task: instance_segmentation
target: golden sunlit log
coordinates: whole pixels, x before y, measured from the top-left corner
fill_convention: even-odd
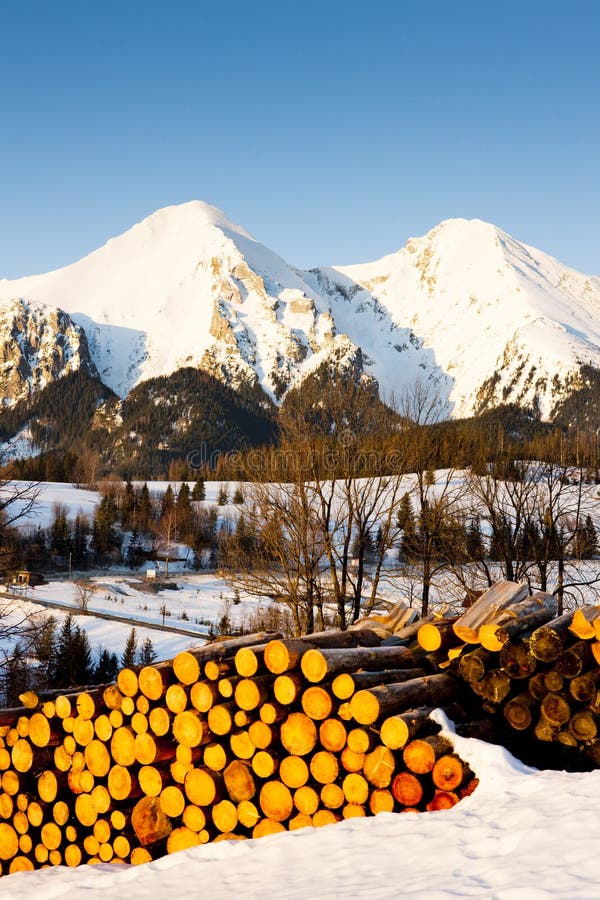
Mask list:
[[[277,639],[269,641],[264,651],[264,663],[268,670],[274,674],[282,674],[296,667],[306,651],[319,648],[338,649],[353,647],[370,647],[379,646],[381,640],[369,630],[363,629],[352,632],[348,631],[330,631],[315,633],[299,638],[288,640]]]
[[[509,607],[513,607],[528,596],[529,588],[527,582],[519,583],[505,581],[496,583],[481,595],[454,623],[453,629],[457,637],[462,641],[468,643],[479,643],[479,627],[489,622],[497,620],[499,613]]]
[[[438,674],[398,684],[390,684],[358,692],[350,699],[350,707],[353,718],[361,725],[372,725],[377,719],[418,706],[436,706],[458,695],[458,683],[455,677],[449,674]]]
[[[352,673],[360,670],[369,671],[382,671],[386,669],[403,669],[414,667],[414,657],[412,652],[409,648],[402,646],[389,647],[322,649],[311,648],[304,653],[300,661],[301,670],[305,678],[310,682],[317,683],[342,673]]]

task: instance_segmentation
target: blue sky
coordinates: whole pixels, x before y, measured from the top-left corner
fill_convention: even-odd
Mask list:
[[[75,260],[161,206],[199,198],[215,204],[291,262],[298,265],[341,264],[375,259],[402,246],[410,235],[420,235],[443,219],[458,216],[484,218],[583,271],[600,275],[600,3],[594,2],[455,0],[346,2],[265,0],[214,2],[168,0],[0,0],[0,276],[12,277],[51,269]]]

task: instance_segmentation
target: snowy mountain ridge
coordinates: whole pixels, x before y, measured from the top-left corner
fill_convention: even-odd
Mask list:
[[[349,360],[378,381],[383,399],[419,378],[433,381],[452,416],[463,416],[506,401],[536,407],[548,418],[556,401],[576,385],[581,364],[600,368],[600,278],[580,274],[538,250],[519,243],[497,227],[477,220],[451,219],[440,224],[423,237],[409,240],[404,248],[370,264],[304,270],[293,267],[214,207],[194,201],[162,209],[74,264],[46,274],[0,282],[0,318],[16,302],[46,310],[49,317],[62,310],[87,339],[91,361],[104,382],[123,398],[138,382],[191,365],[201,367],[234,388],[244,384],[260,386],[275,402],[323,362],[339,364]]]

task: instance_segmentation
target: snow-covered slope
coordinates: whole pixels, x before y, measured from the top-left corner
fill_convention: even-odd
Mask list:
[[[0,282],[0,299],[24,298],[64,309],[85,330],[92,358],[104,382],[122,396],[143,379],[172,372],[183,365],[199,365],[234,387],[244,383],[257,384],[276,400],[323,361],[359,361],[365,372],[377,378],[384,399],[417,378],[432,379],[452,415],[464,415],[504,401],[538,405],[546,417],[563,392],[575,383],[581,363],[600,367],[600,280],[574,272],[543,253],[520,244],[494,226],[479,221],[449,220],[390,256],[370,264],[305,271],[294,268],[213,207],[196,201],[160,210],[79,262],[45,275]]]

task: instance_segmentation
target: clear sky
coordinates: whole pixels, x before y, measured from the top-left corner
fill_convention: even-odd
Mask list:
[[[0,276],[12,277],[48,270],[74,261],[161,206],[199,198],[214,204],[294,265],[343,264],[374,259],[401,247],[409,236],[422,234],[443,219],[458,216],[483,218],[585,272],[600,275],[600,3],[595,0],[390,0],[221,0],[0,0]]]

